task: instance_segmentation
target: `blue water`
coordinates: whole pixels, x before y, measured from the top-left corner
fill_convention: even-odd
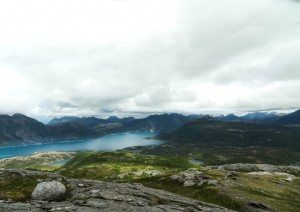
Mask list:
[[[52,163],[51,165],[63,165],[67,163],[70,159],[65,159],[63,160],[57,161]]]
[[[191,160],[189,161],[193,164],[199,165],[203,165],[205,163],[203,161],[199,160]]]
[[[67,152],[84,151],[88,150],[97,151],[101,150],[106,151],[111,151],[128,147],[132,146],[136,146],[157,145],[162,143],[162,141],[157,140],[143,139],[145,138],[157,135],[156,133],[146,132],[141,133],[121,134],[110,135],[98,138],[71,142],[65,142],[46,144],[35,145],[23,146],[10,147],[0,148],[0,159],[4,158],[20,156],[27,156],[32,154],[36,152]]]

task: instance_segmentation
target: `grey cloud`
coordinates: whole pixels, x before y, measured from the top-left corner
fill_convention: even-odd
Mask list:
[[[0,37],[0,45],[4,46],[0,51],[0,73],[4,76],[8,75],[12,84],[16,74],[21,79],[14,87],[4,86],[1,96],[2,101],[0,112],[24,112],[29,114],[50,116],[70,115],[129,114],[176,111],[190,113],[196,113],[211,108],[236,110],[280,107],[284,108],[300,106],[297,91],[300,80],[299,70],[300,66],[298,58],[300,47],[300,29],[293,24],[300,19],[300,7],[294,3],[300,1],[262,0],[245,1],[235,0],[224,1],[216,0],[190,0],[186,1],[174,0],[172,4],[176,5],[175,27],[168,30],[161,29],[154,32],[134,35],[129,34],[127,39],[123,38],[124,30],[116,31],[117,40],[107,38],[103,42],[89,41],[89,37],[70,37],[70,41],[62,42],[48,38],[50,42],[8,43]],[[96,31],[97,24],[93,24],[83,35],[94,34],[101,36],[102,31]],[[63,39],[65,34],[56,33],[57,37]],[[77,23],[83,29],[88,23]],[[159,25],[151,22],[147,24]],[[94,20],[88,19],[92,24]],[[14,107],[8,106],[14,103]]]

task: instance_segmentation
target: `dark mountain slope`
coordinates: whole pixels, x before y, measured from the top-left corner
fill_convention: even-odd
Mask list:
[[[49,124],[53,122],[57,124],[61,122],[62,123],[76,123],[88,128],[95,130],[101,134],[104,132],[115,132],[138,131],[150,131],[165,132],[174,130],[181,126],[188,121],[200,117],[196,115],[186,116],[180,114],[172,113],[170,114],[152,115],[146,118],[138,119],[132,118],[134,117],[119,118],[115,116],[112,116],[107,119],[100,119],[93,117],[85,117],[72,120],[65,122],[63,121],[68,119],[66,117],[59,119],[53,119]],[[53,126],[52,124],[48,126]]]
[[[119,118],[115,116],[112,116],[107,119],[101,119],[94,117],[81,117],[83,118],[77,117],[69,117],[55,118],[51,120],[48,124],[49,126],[64,123],[77,123],[83,126],[90,128],[92,128],[98,125],[108,124],[113,123],[118,123],[122,124],[130,122],[136,119],[132,118],[134,117]]]
[[[140,131],[149,131],[166,132],[174,130],[178,128],[190,120],[194,119],[194,116],[186,116],[179,114],[174,113],[170,114],[152,115],[146,118],[142,119],[137,119],[128,123],[126,123],[124,129],[128,131],[132,130],[133,131],[137,130]]]
[[[233,114],[225,115],[227,116],[222,115],[215,118],[221,121],[230,122],[236,122],[241,121],[250,123],[263,124],[276,124],[277,120],[282,116],[281,114],[273,113],[264,113],[258,112],[260,113],[249,113],[243,116],[237,116]]]
[[[119,118],[115,116],[111,116],[107,119],[106,120],[108,124],[111,123],[118,123],[122,124],[130,122],[136,120],[134,119],[136,118],[132,117]]]
[[[102,119],[100,119],[93,117],[85,117],[72,121],[75,123],[77,123],[81,125],[86,127],[91,128],[99,124],[105,124],[107,123],[106,120]]]
[[[80,117],[72,116],[67,116],[65,117],[59,118],[55,118],[51,120],[48,124],[48,125],[52,125],[64,123],[73,121],[79,119],[80,119]]]
[[[219,119],[217,120],[228,122],[232,122],[241,121],[240,117],[237,116],[233,114],[227,114],[229,115],[224,116],[226,115],[222,115],[216,118]]]
[[[97,133],[96,132],[77,123],[61,123],[63,124],[58,124],[51,126],[48,127],[50,130],[54,139],[62,139],[71,140],[89,138],[96,137],[97,135]]]
[[[12,116],[4,115],[0,115],[0,143],[6,143],[9,141],[29,141],[33,140],[38,141],[51,138],[51,131],[43,124],[34,119],[28,117],[21,114],[16,114]]]
[[[262,125],[240,122],[223,122],[210,118],[201,118],[189,122],[171,133],[164,133],[160,135],[160,138],[166,140],[184,144],[194,144],[203,145],[203,147],[242,147],[257,146],[280,147],[284,147],[296,150],[300,150],[300,128],[292,127],[285,127],[270,125]]]
[[[250,113],[240,117],[240,120],[247,122],[259,124],[275,124],[276,122],[282,115],[275,113],[266,113],[258,112],[256,113]]]
[[[39,142],[51,142],[59,140],[69,140],[85,138],[97,136],[95,132],[79,124],[73,123],[65,123],[49,126],[44,125],[36,120],[21,114],[16,114],[12,116],[4,115],[0,115],[0,145],[12,145],[21,143],[24,144],[30,144]]]
[[[294,112],[286,115],[280,118],[276,123],[276,124],[281,125],[300,125],[300,110],[298,110]]]

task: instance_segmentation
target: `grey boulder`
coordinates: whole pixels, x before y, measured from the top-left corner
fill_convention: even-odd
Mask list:
[[[65,196],[66,192],[66,188],[65,185],[57,181],[49,181],[47,182],[43,182],[38,184],[35,188],[32,194],[32,198],[36,200],[51,201],[57,201],[62,200]]]

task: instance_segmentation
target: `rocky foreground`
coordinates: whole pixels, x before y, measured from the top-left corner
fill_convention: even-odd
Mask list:
[[[230,211],[217,205],[209,204],[191,199],[167,192],[159,190],[147,188],[140,184],[116,183],[88,180],[80,180],[68,178],[55,173],[21,170],[0,170],[0,181],[3,181],[7,179],[17,179],[21,177],[23,179],[36,179],[36,184],[44,182],[55,182],[54,184],[62,183],[66,188],[66,193],[58,201],[52,202],[45,200],[45,198],[49,198],[49,190],[44,192],[46,196],[43,198],[43,189],[48,189],[42,186],[41,185],[39,196],[38,198],[33,195],[23,202],[16,202],[9,200],[0,200],[0,212],[23,211],[28,211],[32,212],[43,211],[83,211],[87,212],[106,211],[112,211],[116,212],[121,211],[139,212],[144,211]],[[50,193],[62,190],[52,187]]]

